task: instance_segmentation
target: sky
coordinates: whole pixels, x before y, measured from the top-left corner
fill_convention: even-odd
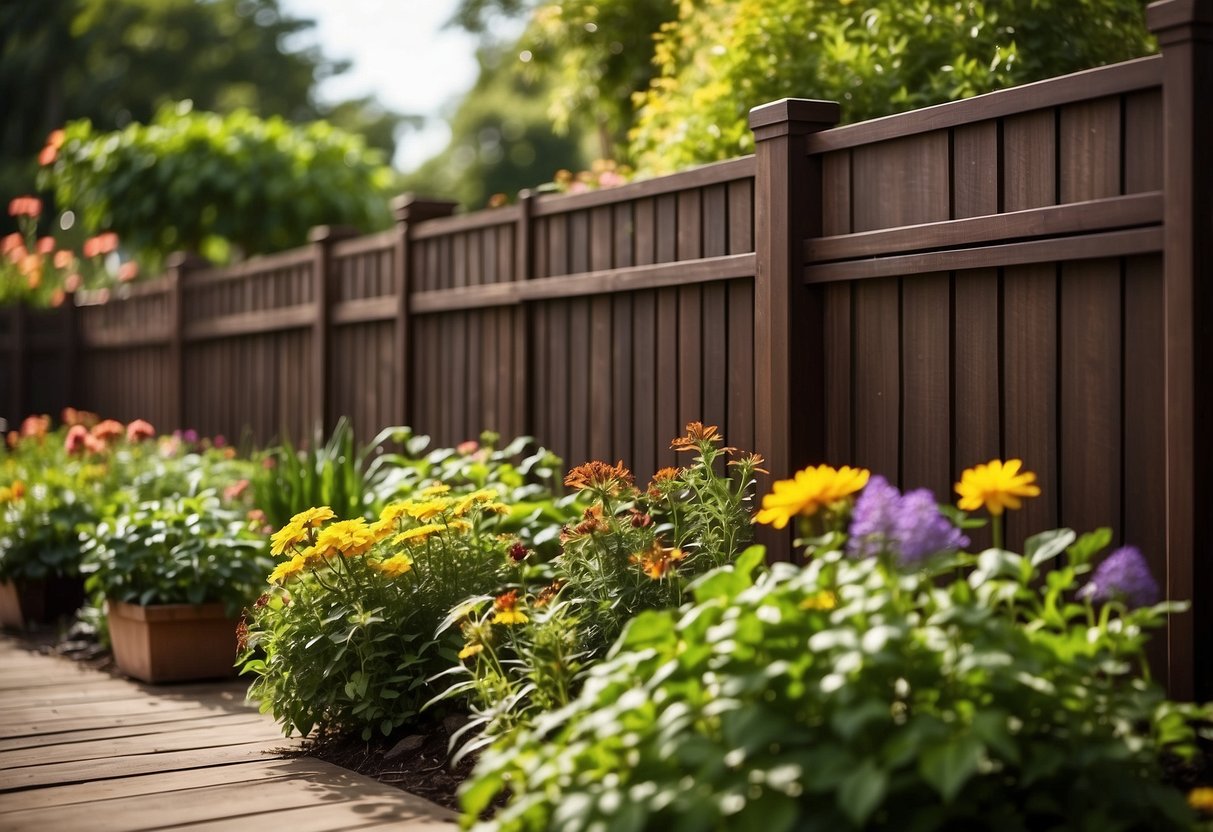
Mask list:
[[[426,125],[420,132],[409,130],[403,137],[394,160],[396,167],[408,171],[444,148],[450,135],[441,114],[476,82],[476,38],[456,28],[443,28],[455,9],[456,0],[282,0],[281,7],[296,16],[314,19],[313,39],[329,58],[350,60],[353,64],[349,72],[325,81],[318,92],[326,103],[372,94],[384,105],[399,112],[426,116]]]

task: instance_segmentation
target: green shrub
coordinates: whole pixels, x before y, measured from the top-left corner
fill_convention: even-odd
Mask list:
[[[757,547],[693,584],[694,601],[678,611],[646,611],[631,622],[606,661],[590,669],[583,691],[568,707],[536,717],[533,727],[485,752],[462,794],[466,827],[504,798],[504,809],[476,828],[507,830],[941,830],[1150,830],[1190,828],[1193,818],[1180,793],[1162,783],[1161,756],[1193,751],[1193,719],[1209,720],[1210,710],[1170,703],[1146,672],[1143,648],[1149,631],[1162,626],[1175,604],[1133,606],[1155,592],[1136,552],[1115,552],[1092,576],[1093,558],[1111,537],[1106,530],[1079,538],[1064,529],[1030,539],[1023,556],[995,548],[975,556],[951,552],[964,541],[919,491],[904,496],[873,478],[847,537],[851,487],[810,470],[764,507],[817,518],[822,535],[809,541],[807,566],[763,568]],[[1015,470],[1001,482],[1029,497],[1035,488]]]
[[[86,591],[102,597],[141,605],[160,604],[223,602],[233,614],[257,595],[263,577],[271,562],[260,552],[261,544],[247,533],[247,521],[240,512],[224,509],[215,493],[204,492],[192,497],[172,497],[143,503],[121,510],[87,530],[82,537],[83,562],[80,569],[86,576]]]

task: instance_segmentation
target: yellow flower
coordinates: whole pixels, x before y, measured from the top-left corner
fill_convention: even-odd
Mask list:
[[[296,547],[307,539],[308,531],[292,521],[271,536],[271,554],[275,556],[283,555],[289,549]]]
[[[1036,497],[1042,492],[1035,483],[1036,477],[1035,473],[1020,470],[1023,463],[1018,458],[1004,462],[995,459],[984,465],[980,464],[964,471],[959,482],[954,487],[960,498],[957,505],[964,511],[976,511],[984,506],[991,515],[1000,516],[1006,508],[1017,509],[1021,508],[1021,498]]]
[[[348,558],[363,554],[371,548],[377,540],[375,530],[370,527],[364,517],[330,524],[318,533],[315,546],[318,555],[324,557],[338,552]]]
[[[465,515],[475,506],[495,500],[498,496],[498,492],[494,489],[481,489],[466,496],[459,502],[453,512],[456,517],[461,517]],[[485,510],[492,510],[490,507]]]
[[[308,508],[291,518],[290,524],[299,526],[301,528],[314,528],[318,527],[328,520],[334,519],[336,515],[330,507],[326,506]]]
[[[831,591],[825,589],[807,597],[799,605],[801,610],[831,610],[835,608],[837,604],[837,600],[835,594]]]
[[[381,562],[372,562],[370,566],[389,578],[395,578],[412,570],[412,561],[406,554],[398,554],[387,559]]]
[[[451,490],[451,486],[444,483],[435,483],[421,490],[418,495],[424,498],[430,498],[442,495],[447,493]]]
[[[391,541],[392,545],[398,545],[410,542],[421,542],[442,531],[444,526],[436,524],[429,524],[409,529],[396,535]]]
[[[798,515],[812,516],[820,509],[828,506],[862,489],[866,484],[870,475],[869,470],[847,466],[837,469],[827,465],[809,467],[797,472],[793,479],[774,482],[772,493],[763,496],[762,509],[756,516],[756,522],[772,525],[777,529],[783,529],[793,517]]]
[[[469,521],[461,519],[455,519],[446,523],[446,528],[450,531],[456,533],[461,533],[469,531],[472,529],[472,525]]]
[[[424,502],[411,504],[408,510],[409,515],[414,518],[423,522],[427,522],[442,513],[450,507],[451,501],[447,499],[431,499]]]
[[[495,600],[494,605],[495,614],[492,620],[492,624],[500,624],[509,625],[525,623],[530,619],[518,608],[518,593],[515,589],[498,596]]]
[[[1199,812],[1207,814],[1213,814],[1213,788],[1207,787],[1198,787],[1190,791],[1187,798],[1188,803],[1191,808]]]
[[[481,653],[484,649],[484,645],[479,643],[471,643],[464,646],[464,648],[459,652],[458,657],[460,660],[466,659]]]
[[[270,575],[268,579],[269,583],[277,585],[283,585],[286,581],[302,572],[308,564],[306,557],[300,555],[294,557],[279,564]]]
[[[412,501],[403,501],[389,504],[382,511],[379,518],[379,522],[388,525],[394,524],[403,517],[408,516],[410,510],[414,504]]]

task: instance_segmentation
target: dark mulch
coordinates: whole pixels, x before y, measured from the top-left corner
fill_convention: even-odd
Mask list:
[[[470,774],[474,764],[470,757],[463,758],[458,766],[450,766],[448,752],[450,732],[457,729],[463,720],[450,716],[444,721],[435,721],[385,740],[378,738],[369,742],[347,737],[322,737],[305,741],[299,753],[326,761],[427,799],[437,804],[457,811],[459,807],[456,792],[459,786]]]

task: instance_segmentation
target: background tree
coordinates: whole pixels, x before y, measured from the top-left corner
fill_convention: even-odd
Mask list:
[[[147,122],[167,102],[191,99],[198,109],[227,113],[244,107],[262,116],[278,115],[297,122],[325,118],[364,135],[390,157],[401,129],[409,124],[408,119],[365,98],[328,107],[318,102],[314,93],[320,81],[347,68],[345,63],[328,60],[316,47],[296,48],[292,46],[315,22],[290,16],[280,8],[279,0],[39,0],[0,4],[0,193],[19,194],[32,188],[36,156],[48,133],[70,119],[88,118],[99,131],[118,129],[132,122]]]
[[[519,191],[551,180],[559,168],[575,170],[586,166],[591,155],[583,149],[584,140],[576,130],[556,133],[547,112],[550,91],[540,79],[531,79],[520,72],[515,50],[485,45],[479,52],[480,70],[477,82],[457,106],[449,119],[452,135],[447,147],[402,180],[406,189],[458,200],[463,206],[473,209],[483,207],[491,195],[500,193],[512,197]]]
[[[196,251],[218,261],[232,255],[279,250],[305,243],[309,228],[318,224],[343,223],[367,230],[388,225],[387,197],[395,179],[378,150],[368,150],[362,138],[346,133],[323,121],[294,126],[278,116],[262,120],[241,109],[226,115],[190,111],[187,104],[166,105],[148,125],[134,123],[117,132],[101,132],[85,119],[69,123],[56,159],[43,170],[42,181],[61,205],[76,207],[86,228],[116,231],[127,250],[153,269],[164,254],[177,248]]]

